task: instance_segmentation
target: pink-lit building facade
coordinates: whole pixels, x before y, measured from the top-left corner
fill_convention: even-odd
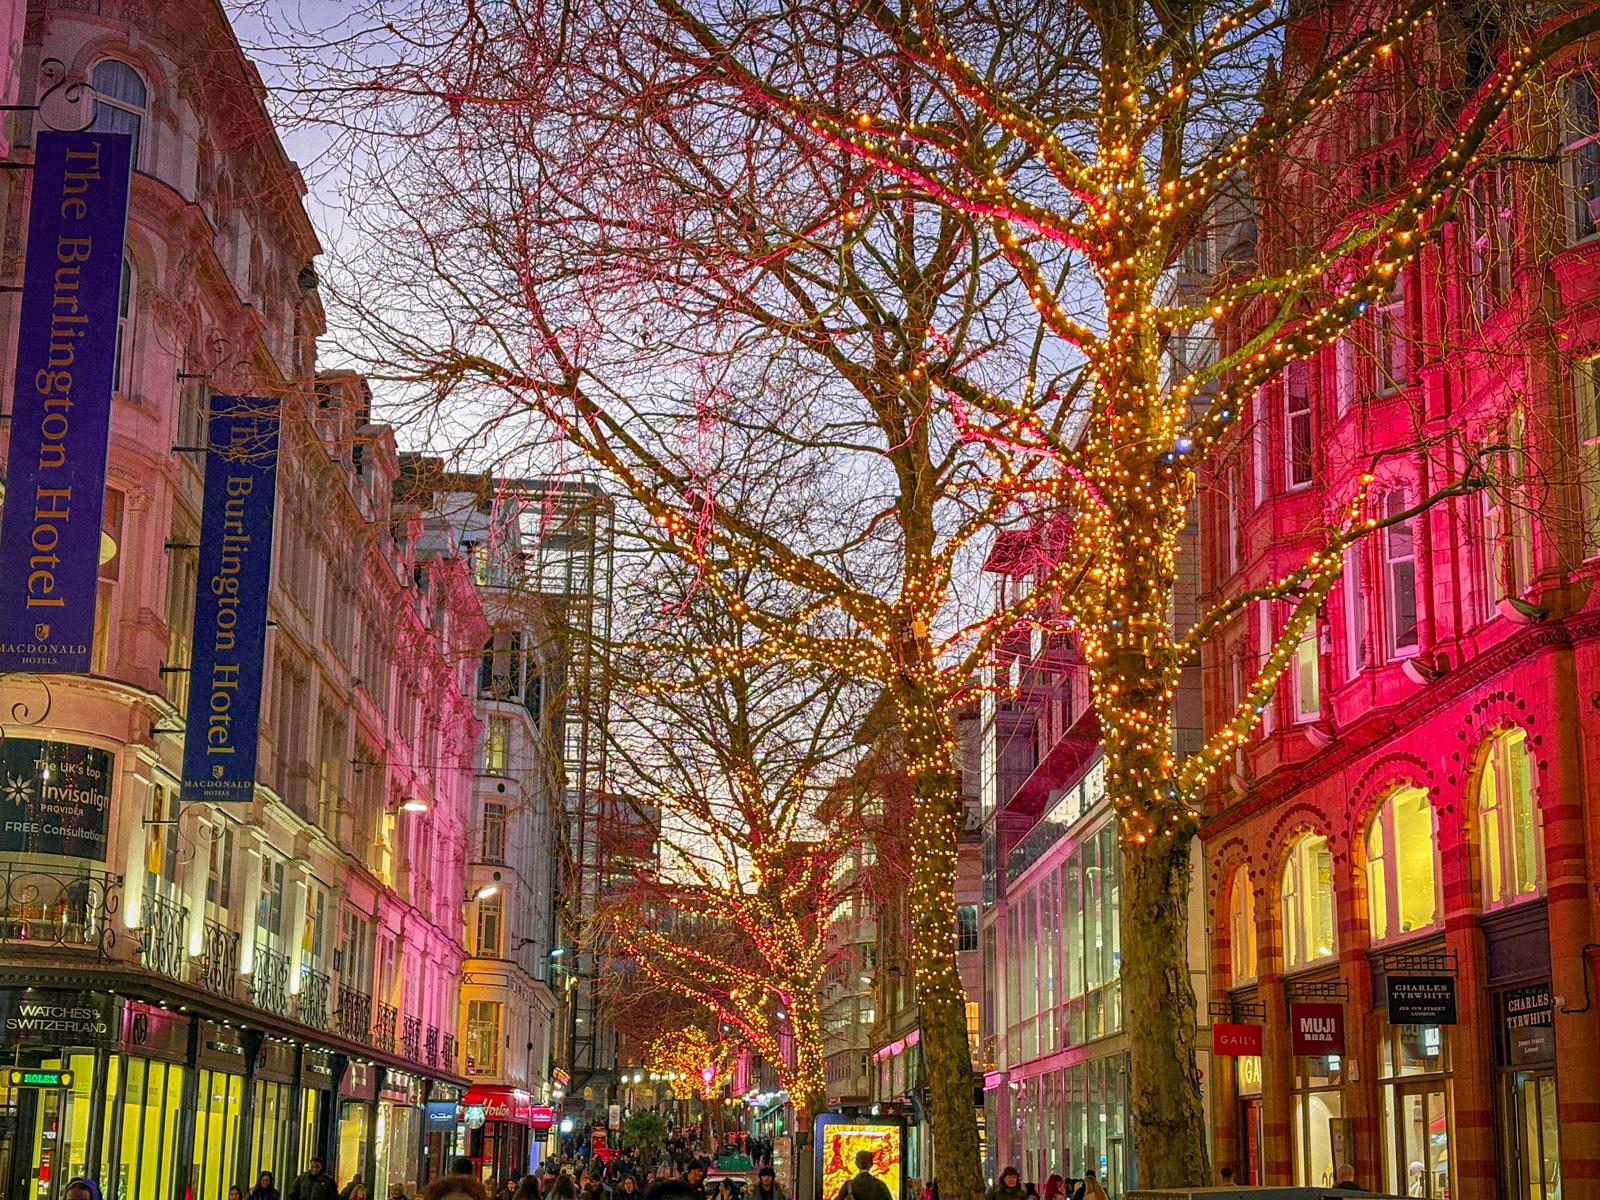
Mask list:
[[[1261,728],[1214,789],[1204,836],[1210,977],[1202,991],[1215,1021],[1260,1026],[1260,1056],[1214,1058],[1209,1076],[1215,1159],[1245,1182],[1327,1184],[1346,1161],[1364,1184],[1410,1195],[1541,1200],[1600,1196],[1600,1005],[1594,971],[1600,904],[1595,848],[1600,829],[1600,599],[1595,593],[1600,505],[1600,138],[1594,46],[1569,53],[1555,88],[1529,100],[1498,151],[1558,156],[1561,166],[1510,161],[1482,168],[1440,246],[1427,249],[1347,336],[1264,389],[1220,467],[1202,483],[1202,602],[1278,577],[1303,560],[1367,471],[1383,514],[1401,513],[1471,469],[1493,484],[1378,531],[1345,552],[1344,573],[1263,714]],[[1403,185],[1416,138],[1414,95],[1398,74],[1380,79],[1286,161],[1257,163],[1253,255],[1269,264],[1303,232],[1313,185],[1381,206]],[[1241,614],[1203,663],[1205,713],[1213,729],[1232,711],[1284,621],[1285,605],[1267,601]],[[1455,999],[1456,1020],[1390,1005],[1418,980]],[[1475,66],[1435,53],[1426,68],[1443,94]],[[1332,1043],[1295,1045],[1303,1017],[1321,1013]],[[1285,77],[1293,77],[1301,44],[1291,36]],[[1239,328],[1216,331],[1225,352]]]
[[[392,430],[374,422],[364,380],[316,368],[315,341],[325,328],[314,263],[321,250],[301,201],[306,186],[272,130],[259,79],[212,0],[105,6],[53,1],[30,6],[16,93],[34,101],[41,59],[96,87],[95,127],[133,135],[135,146],[91,672],[80,675],[9,674],[0,680],[7,800],[22,805],[40,782],[16,764],[72,761],[86,783],[78,854],[0,850],[0,1005],[13,1015],[23,1001],[72,1014],[65,1025],[9,1025],[0,1039],[0,1064],[72,1072],[64,1088],[12,1088],[0,1073],[0,1195],[51,1200],[74,1174],[95,1176],[117,1200],[225,1200],[229,1188],[270,1169],[285,1183],[316,1153],[343,1180],[360,1171],[376,1194],[421,1183],[457,1145],[456,1099],[466,1085],[458,1029],[467,840],[478,733],[473,681],[488,627],[466,558],[422,546],[423,517],[393,502],[400,465]],[[243,802],[177,804],[197,577],[205,413],[211,393],[281,396],[283,419],[256,789]],[[7,171],[6,280],[18,277],[28,174]],[[11,378],[19,299],[0,298],[0,375]],[[34,140],[30,117],[11,116],[11,156],[27,160]]]

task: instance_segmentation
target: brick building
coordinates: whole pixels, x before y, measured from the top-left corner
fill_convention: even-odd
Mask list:
[[[1593,849],[1600,825],[1600,630],[1596,355],[1600,355],[1600,147],[1592,44],[1560,63],[1560,82],[1531,92],[1458,205],[1442,245],[1427,249],[1344,337],[1264,389],[1227,455],[1202,487],[1203,602],[1277,577],[1304,558],[1367,471],[1384,515],[1400,515],[1468,472],[1491,484],[1383,528],[1346,551],[1344,573],[1262,715],[1262,726],[1215,789],[1205,831],[1214,1019],[1261,1026],[1262,1055],[1211,1060],[1215,1160],[1249,1182],[1323,1184],[1347,1161],[1366,1185],[1424,1197],[1600,1197],[1600,1011],[1593,968],[1600,893]],[[1394,197],[1430,127],[1424,101],[1470,89],[1483,64],[1445,29],[1421,54],[1367,82],[1281,159],[1254,164],[1256,256],[1264,263],[1356,222]],[[1208,729],[1230,714],[1282,624],[1286,606],[1262,601],[1242,613],[1203,665]],[[1312,37],[1298,29],[1288,39],[1283,78],[1304,68]],[[1456,1014],[1406,1008],[1417,991],[1454,999]],[[1223,351],[1260,312],[1217,330]],[[1551,152],[1561,168],[1527,160]]]

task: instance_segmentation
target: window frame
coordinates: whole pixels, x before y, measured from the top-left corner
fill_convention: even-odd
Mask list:
[[[1284,425],[1283,430],[1283,462],[1285,490],[1291,492],[1304,490],[1314,483],[1314,463],[1315,429],[1309,363],[1302,359],[1288,364],[1284,373],[1283,396]]]
[[[1575,358],[1572,370],[1574,405],[1577,422],[1581,502],[1582,538],[1582,551],[1585,561],[1600,556],[1600,356]]]
[[[1420,606],[1417,602],[1417,550],[1416,541],[1419,517],[1415,515],[1403,521],[1385,525],[1381,531],[1380,541],[1384,572],[1384,633],[1389,662],[1416,656],[1420,647]],[[1403,569],[1409,569],[1410,589],[1410,642],[1401,643],[1402,631],[1398,623],[1400,612],[1399,598],[1402,592],[1398,578]],[[1388,519],[1410,507],[1409,491],[1403,487],[1388,489],[1384,497],[1384,517]],[[1406,530],[1409,541],[1409,553],[1402,556],[1394,554],[1395,540],[1402,529]]]
[[[1291,845],[1280,874],[1280,894],[1279,907],[1283,934],[1281,950],[1284,970],[1291,971],[1336,958],[1339,952],[1337,916],[1336,887],[1332,875],[1332,857],[1326,835],[1307,830],[1298,836]],[[1309,935],[1311,930],[1307,922],[1310,878],[1308,849],[1318,842],[1328,865],[1327,922],[1330,946],[1326,953],[1314,953]]]
[[[111,128],[97,129],[99,122],[99,106],[103,104],[109,108],[135,118],[135,126],[132,133],[131,162],[133,171],[139,171],[146,141],[144,134],[151,112],[151,81],[148,73],[128,60],[111,55],[104,55],[93,62],[87,71],[86,80],[93,94],[96,108],[89,130],[96,132],[119,132]],[[95,85],[95,76],[103,66],[116,65],[126,69],[139,81],[144,93],[142,106],[135,106],[131,101],[107,96]]]
[[[1390,290],[1374,307],[1373,336],[1373,394],[1381,396],[1393,395],[1409,387],[1412,381],[1412,348],[1408,340],[1409,327],[1407,311],[1408,290],[1405,279],[1405,271],[1395,272]]]
[[[1409,783],[1391,789],[1374,810],[1363,835],[1368,881],[1368,931],[1373,945],[1406,940],[1441,929],[1443,919],[1443,901],[1439,865],[1437,818],[1428,789]],[[1403,798],[1409,802],[1420,796],[1427,817],[1429,840],[1429,885],[1432,913],[1427,923],[1402,929],[1402,918],[1406,905],[1405,874],[1401,867],[1401,854],[1415,843],[1415,831],[1402,836],[1397,802]]]
[[[1483,911],[1497,911],[1542,896],[1545,890],[1545,860],[1535,764],[1528,749],[1526,732],[1518,726],[1509,726],[1492,731],[1480,748],[1473,799],[1479,852],[1480,900]],[[1532,878],[1525,890],[1495,885],[1509,878],[1508,866],[1516,868],[1517,825],[1515,796],[1503,786],[1512,767],[1506,750],[1513,745],[1519,749],[1528,784],[1525,798],[1532,844]],[[1491,848],[1486,817],[1492,811],[1495,828],[1493,851],[1495,870],[1491,875]],[[1485,784],[1492,778],[1498,780],[1493,805],[1485,806]]]
[[[1566,208],[1569,246],[1577,246],[1600,237],[1600,75],[1581,69],[1568,78],[1563,136],[1564,182],[1570,198]],[[1577,125],[1577,91],[1580,87],[1586,89],[1589,101],[1585,115],[1590,118],[1591,126],[1583,129]],[[1595,194],[1586,198],[1583,193],[1585,183],[1579,170],[1580,163],[1592,166],[1595,176],[1587,182]]]
[[[1297,644],[1291,661],[1294,720],[1297,724],[1311,723],[1321,718],[1321,689],[1320,622],[1314,618]],[[1307,693],[1305,674],[1308,669],[1310,674],[1309,697]]]
[[[1228,918],[1229,944],[1229,987],[1243,986],[1256,981],[1259,975],[1259,948],[1253,880],[1248,866],[1241,865],[1234,871],[1230,887]],[[1248,949],[1248,970],[1242,968],[1243,958],[1238,950],[1242,941]]]

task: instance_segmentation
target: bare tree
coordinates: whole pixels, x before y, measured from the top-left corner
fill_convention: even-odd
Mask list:
[[[486,6],[416,0],[393,11],[372,0],[367,51],[318,98],[335,119],[386,148],[363,178],[374,250],[339,282],[358,350],[378,373],[407,383],[431,430],[495,460],[549,436],[605,471],[638,508],[642,543],[692,565],[700,588],[741,622],[749,636],[700,648],[711,677],[779,661],[812,663],[879,683],[895,705],[914,790],[912,916],[940,1175],[957,1196],[981,1190],[963,997],[955,965],[953,894],[960,803],[950,711],[1008,633],[1031,626],[1071,632],[1089,665],[1124,856],[1122,977],[1133,1060],[1132,1120],[1143,1182],[1193,1185],[1207,1176],[1187,947],[1189,853],[1209,779],[1248,734],[1357,539],[1484,482],[1471,446],[1412,446],[1436,461],[1435,486],[1403,511],[1372,506],[1369,471],[1355,472],[1298,566],[1267,584],[1221,598],[1184,630],[1171,627],[1178,548],[1197,480],[1263,387],[1354,328],[1445,225],[1522,90],[1557,51],[1600,26],[1595,4],[1505,13],[1481,71],[1456,70],[1464,51],[1426,0],[1371,5],[1142,2],[706,4],[504,3]],[[1354,91],[1379,87],[1407,47],[1420,80],[1450,95],[1438,110],[1398,110],[1411,129],[1402,187],[1332,196],[1313,237],[1240,257],[1198,295],[1169,289],[1177,255],[1227,207],[1257,202],[1262,163],[1295,162],[1314,172],[1324,126]],[[1244,605],[1280,600],[1289,612],[1233,715],[1187,758],[1174,751],[1170,707],[1180,674]],[[989,610],[961,587],[976,542],[1012,523],[1041,530],[1038,587]],[[1214,322],[1233,332],[1213,356],[1175,372],[1165,356],[1175,335]]]

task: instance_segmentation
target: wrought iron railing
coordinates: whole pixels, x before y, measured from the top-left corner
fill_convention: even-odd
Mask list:
[[[300,987],[297,999],[298,1016],[301,1023],[319,1029],[328,1029],[330,1024],[329,1004],[331,989],[331,979],[327,974],[302,965]]]
[[[398,1012],[394,1006],[381,1002],[376,1005],[371,1034],[372,1044],[378,1048],[393,1053],[395,1049]]]
[[[188,937],[189,909],[148,890],[141,900],[139,939],[140,960],[145,967],[170,979],[185,980],[188,973]]]
[[[334,1030],[351,1041],[366,1043],[370,1035],[372,1020],[372,1000],[370,995],[346,984],[341,983],[338,990],[338,1002],[334,1017]]]
[[[9,862],[0,864],[0,943],[27,943],[85,949],[101,955],[110,955],[117,937],[113,918],[121,906],[121,877],[99,871],[51,871]]]
[[[289,982],[290,976],[290,960],[288,955],[259,946],[255,949],[253,958],[250,999],[256,1007],[280,1015],[288,1014],[290,1006]]]
[[[229,998],[235,998],[239,975],[239,956],[240,934],[207,917],[202,932],[201,954],[196,961],[196,982],[213,993]]]
[[[245,1000],[262,1011],[295,1019],[311,1028],[335,1032],[346,1039],[435,1067],[456,1069],[458,1046],[455,1036],[387,1004],[376,1004],[368,993],[344,983],[335,988],[330,975],[302,965],[296,992],[290,990],[293,966],[290,955],[262,945],[255,949],[248,983],[240,985],[240,934],[210,917],[202,922],[197,953],[191,951],[191,909],[180,900],[149,888],[139,896],[132,929],[124,929],[122,877],[104,871],[44,869],[0,859],[0,948],[37,945],[137,963],[149,972],[178,982],[195,984],[219,996]]]

